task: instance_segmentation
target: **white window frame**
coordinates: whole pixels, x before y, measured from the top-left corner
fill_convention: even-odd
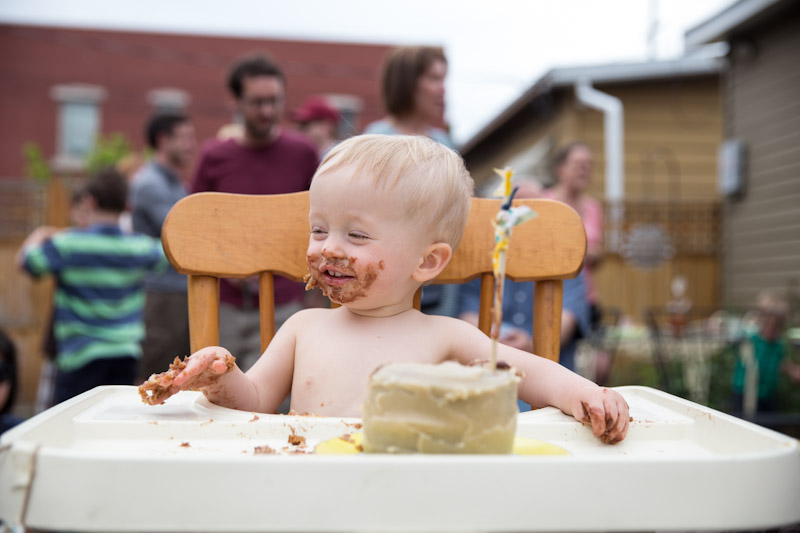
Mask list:
[[[147,93],[146,99],[149,105],[152,106],[155,112],[163,112],[174,111],[185,112],[192,99],[188,92],[181,89],[170,87],[162,87],[151,90]]]
[[[93,122],[89,127],[90,142],[93,144],[101,131],[101,103],[107,98],[107,91],[102,87],[88,84],[75,83],[57,85],[51,88],[50,97],[58,103],[58,113],[56,133],[56,153],[52,161],[53,170],[64,172],[79,172],[85,168],[85,159],[88,153],[80,154],[70,154],[67,150],[68,142],[65,136],[69,127],[66,121],[70,106],[78,105],[83,106],[93,106],[95,116]]]

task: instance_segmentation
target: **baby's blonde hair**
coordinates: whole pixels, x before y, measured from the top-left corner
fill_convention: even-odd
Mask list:
[[[454,251],[461,240],[468,216],[473,188],[473,180],[468,172],[460,155],[453,150],[422,136],[395,136],[371,134],[352,137],[331,149],[314,175],[314,180],[320,179],[326,173],[345,166],[353,166],[353,177],[368,176],[374,184],[388,192],[395,192],[398,201],[403,202],[407,216],[411,219],[421,221],[429,230],[432,241],[448,243]]]

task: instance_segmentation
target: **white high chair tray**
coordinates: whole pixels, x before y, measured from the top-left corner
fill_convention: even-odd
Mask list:
[[[617,446],[604,445],[592,436],[590,430],[551,407],[519,415],[518,436],[543,440],[566,449],[570,455],[531,456],[347,455],[283,454],[297,448],[287,442],[292,433],[305,437],[308,453],[320,441],[357,431],[361,420],[257,414],[226,409],[210,404],[199,393],[183,392],[157,407],[142,404],[135,387],[99,387],[34,417],[0,437],[0,519],[38,529],[94,531],[398,531],[593,531],[757,529],[800,522],[800,454],[797,440],[644,386],[618,388],[631,406],[632,421],[627,439]],[[280,453],[262,453],[267,445]]]

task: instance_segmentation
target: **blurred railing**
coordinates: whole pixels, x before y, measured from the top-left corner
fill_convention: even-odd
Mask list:
[[[33,229],[44,224],[47,217],[47,185],[40,184],[27,179],[15,178],[0,178],[0,241],[16,241],[24,239]]]
[[[720,242],[722,231],[722,210],[718,201],[684,201],[677,203],[664,200],[626,200],[617,206],[605,205],[605,258],[596,271],[594,280],[601,305],[619,308],[624,315],[637,322],[641,320],[643,309],[665,305],[671,298],[670,286],[676,276],[686,277],[688,298],[696,305],[706,307],[718,307],[723,303],[719,300]],[[608,217],[614,213],[615,206],[620,216],[616,224]],[[616,239],[611,238],[616,231]]]
[[[663,200],[627,200],[618,205],[605,204],[605,218],[607,222],[614,221],[616,212],[620,212],[618,228],[608,222],[605,229],[606,233],[607,252],[618,253],[634,258],[638,255],[657,252],[654,247],[666,244],[671,247],[669,251],[661,254],[666,260],[675,255],[717,255],[721,229],[721,207],[718,201],[686,201],[674,202]],[[637,233],[641,228],[647,228],[658,231]],[[620,233],[616,239],[610,234],[616,231]],[[620,242],[620,249],[613,248],[615,242]],[[651,236],[650,242],[644,239]]]

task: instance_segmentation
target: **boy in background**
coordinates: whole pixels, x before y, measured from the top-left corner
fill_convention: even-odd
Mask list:
[[[42,351],[45,357],[41,365],[35,408],[35,412],[41,412],[53,406],[53,391],[56,373],[55,360],[58,352],[54,329],[55,309],[51,308],[49,322],[43,338]],[[89,224],[87,206],[85,201],[86,191],[81,187],[72,192],[70,200],[70,223],[72,227],[81,228],[86,228]],[[49,230],[40,227],[41,232],[52,236],[64,228],[50,227]]]
[[[131,384],[135,381],[138,362],[141,353],[140,342],[143,335],[142,311],[144,303],[143,278],[151,271],[164,269],[167,263],[160,242],[147,236],[122,233],[118,223],[119,216],[126,207],[127,181],[117,171],[109,169],[100,172],[90,180],[80,201],[80,208],[86,215],[87,227],[54,232],[53,228],[43,227],[34,230],[24,242],[16,258],[17,264],[27,273],[36,278],[48,275],[55,277],[54,328],[57,353],[55,362],[57,369],[53,401],[59,403],[99,385]]]

